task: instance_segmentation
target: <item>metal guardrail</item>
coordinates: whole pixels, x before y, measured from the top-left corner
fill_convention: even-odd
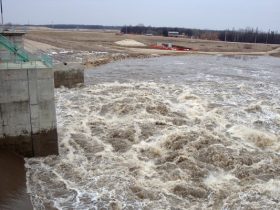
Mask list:
[[[53,60],[50,56],[46,54],[42,54],[41,56],[41,60],[44,64],[50,68],[54,67],[53,66]]]
[[[22,68],[30,64],[33,68],[34,63],[36,68],[38,66],[35,64],[42,63],[46,66],[50,68],[54,67],[53,66],[53,62],[52,59],[49,55],[45,54],[37,55],[31,55],[26,51],[24,49],[20,48],[19,47],[4,36],[0,34],[0,45],[4,46],[10,53],[10,56],[9,56],[5,58],[1,57],[0,60],[0,64],[2,67],[5,62],[7,69],[9,64],[15,67],[16,65],[20,68]],[[24,65],[25,62],[28,62],[28,64]]]
[[[2,57],[0,59],[0,69],[13,69],[17,68],[17,69],[36,68],[44,68],[49,67],[47,68],[52,68],[53,66],[52,58],[49,56],[45,54],[43,54],[39,56],[30,56],[28,62],[25,62],[18,58],[14,56]]]
[[[4,36],[0,34],[0,44],[2,45],[12,53],[19,57],[22,61],[27,62],[25,61],[29,61],[29,56],[27,52],[23,49],[19,48],[17,45],[12,42],[7,38]]]
[[[16,63],[8,61],[1,61],[0,64],[0,69],[22,69],[39,68],[45,68],[45,66],[43,66],[41,61],[24,62],[18,62]]]

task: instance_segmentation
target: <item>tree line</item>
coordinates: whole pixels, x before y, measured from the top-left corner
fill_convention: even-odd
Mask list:
[[[2,27],[9,29],[9,28],[18,27],[27,27],[31,26],[36,27],[46,27],[56,29],[91,29],[116,30],[120,30],[121,28],[121,26],[111,26],[97,25],[93,25],[75,24],[45,24],[41,25],[27,24],[22,25],[18,24],[7,23]]]
[[[108,30],[120,30],[121,28],[121,26],[111,26],[97,25],[93,25],[75,24],[52,24],[36,25],[30,24],[20,25],[10,24],[6,24],[4,25],[15,26],[22,26],[26,27],[30,26],[39,27],[46,27],[56,29],[89,29]]]
[[[168,36],[168,31],[172,31],[179,32],[179,34],[183,36],[201,39],[216,40],[234,42],[262,43],[275,44],[280,44],[280,33],[273,31],[264,32],[257,29],[249,28],[237,30],[234,29],[230,30],[212,30],[190,29],[186,28],[166,27],[161,27],[139,26],[124,26],[120,29],[122,33],[133,34],[150,34],[162,36]]]
[[[276,44],[280,44],[280,35],[278,32],[270,31],[266,32],[258,31],[258,29],[244,29],[246,30],[242,30],[234,31],[235,30],[229,31],[221,31],[219,34],[219,40],[223,41],[236,42],[240,42],[259,43]]]
[[[230,30],[207,30],[195,29],[172,27],[155,27],[139,25],[137,26],[113,26],[93,25],[71,24],[58,24],[36,25],[12,25],[11,23],[5,24],[5,26],[42,26],[57,29],[92,29],[115,30],[119,30],[123,33],[132,34],[149,34],[163,36],[168,36],[168,32],[171,31],[179,32],[180,35],[188,37],[200,39],[215,40],[234,42],[260,43],[275,44],[280,44],[280,34],[276,31],[267,31],[269,32],[260,31],[257,29],[249,28],[237,30],[234,29]]]
[[[101,29],[108,30],[106,29],[111,30],[120,30],[121,27],[119,26],[111,26],[95,25],[90,25],[74,24],[49,24],[47,25],[41,25],[43,26],[56,29]]]

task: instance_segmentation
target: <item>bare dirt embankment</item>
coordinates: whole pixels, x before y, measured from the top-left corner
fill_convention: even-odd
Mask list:
[[[130,58],[145,58],[159,56],[170,56],[194,54],[210,54],[214,55],[219,54],[230,55],[271,55],[280,57],[280,45],[240,43],[233,43],[217,41],[201,40],[182,38],[155,36],[133,35],[121,35],[116,31],[90,30],[58,30],[32,27],[26,34],[24,43],[25,49],[32,53],[46,53],[52,56],[54,63],[54,67],[55,83],[56,87],[64,86],[68,87],[72,87],[83,82],[84,69],[91,68],[109,63],[115,61]],[[155,49],[150,48],[151,45],[155,46],[158,43],[171,43],[175,45],[193,49],[187,52]]]
[[[27,45],[33,53],[36,48],[46,52],[51,53],[57,62],[77,63],[81,63],[88,67],[101,65],[112,61],[129,58],[158,56],[169,55],[179,55],[192,53],[215,54],[219,54],[234,55],[238,54],[257,55],[269,55],[280,56],[280,45],[262,44],[238,43],[233,43],[217,41],[201,40],[183,38],[179,38],[155,36],[133,35],[120,35],[113,31],[91,30],[84,30],[80,31],[74,30],[65,30],[41,29],[32,28],[25,36]],[[169,43],[194,49],[194,51],[188,52],[181,52],[151,49],[149,47],[150,45],[154,45],[159,42],[164,43]],[[128,42],[127,40],[132,40],[139,45],[138,46],[122,44]]]
[[[158,42],[171,42],[175,45],[178,45],[192,48],[198,51],[211,52],[266,52],[274,49],[280,46],[280,45],[260,44],[236,43],[223,42],[217,41],[201,40],[182,38],[165,37],[157,36],[129,35],[119,35],[113,32],[109,32],[98,30],[83,31],[67,30],[44,30],[31,30],[27,33],[26,38],[32,40],[52,45],[58,47],[66,49],[91,51],[94,50],[99,51],[118,52],[122,52],[126,49],[127,51],[127,46],[119,46],[115,43],[123,40],[130,39],[144,44],[148,46],[154,44]]]

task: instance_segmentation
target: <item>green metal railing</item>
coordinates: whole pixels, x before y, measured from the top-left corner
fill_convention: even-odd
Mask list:
[[[20,48],[12,42],[7,38],[4,36],[0,34],[0,44],[2,45],[12,53],[18,57],[24,62],[25,62],[29,61],[29,57],[28,53],[24,50]]]
[[[47,67],[52,68],[53,66],[52,58],[50,56],[46,55],[42,55],[38,56],[30,56],[28,62],[25,62],[20,59],[17,57],[13,57],[9,56],[3,57],[0,58],[0,69],[17,69],[36,68],[45,68]]]
[[[53,67],[53,61],[51,57],[50,56],[46,54],[42,54],[41,57],[41,61],[47,66],[51,68]]]
[[[6,63],[8,69],[8,65],[12,66],[16,66],[17,65],[21,68],[22,68],[28,64],[24,65],[24,63],[28,62],[30,64],[29,65],[37,67],[40,66],[40,62],[41,62],[46,66],[50,68],[54,67],[53,66],[53,62],[52,59],[49,55],[45,54],[37,55],[31,55],[26,51],[24,49],[20,48],[19,47],[4,36],[0,34],[0,45],[4,46],[10,53],[10,54],[11,55],[6,58],[1,57],[0,60],[0,64]]]

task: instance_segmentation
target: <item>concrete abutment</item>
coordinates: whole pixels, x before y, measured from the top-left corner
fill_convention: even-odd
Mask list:
[[[20,69],[0,69],[0,149],[6,149],[14,151],[26,157],[54,155],[58,155],[57,129],[56,124],[55,99],[54,96],[54,77],[52,69],[48,68],[34,68]]]

